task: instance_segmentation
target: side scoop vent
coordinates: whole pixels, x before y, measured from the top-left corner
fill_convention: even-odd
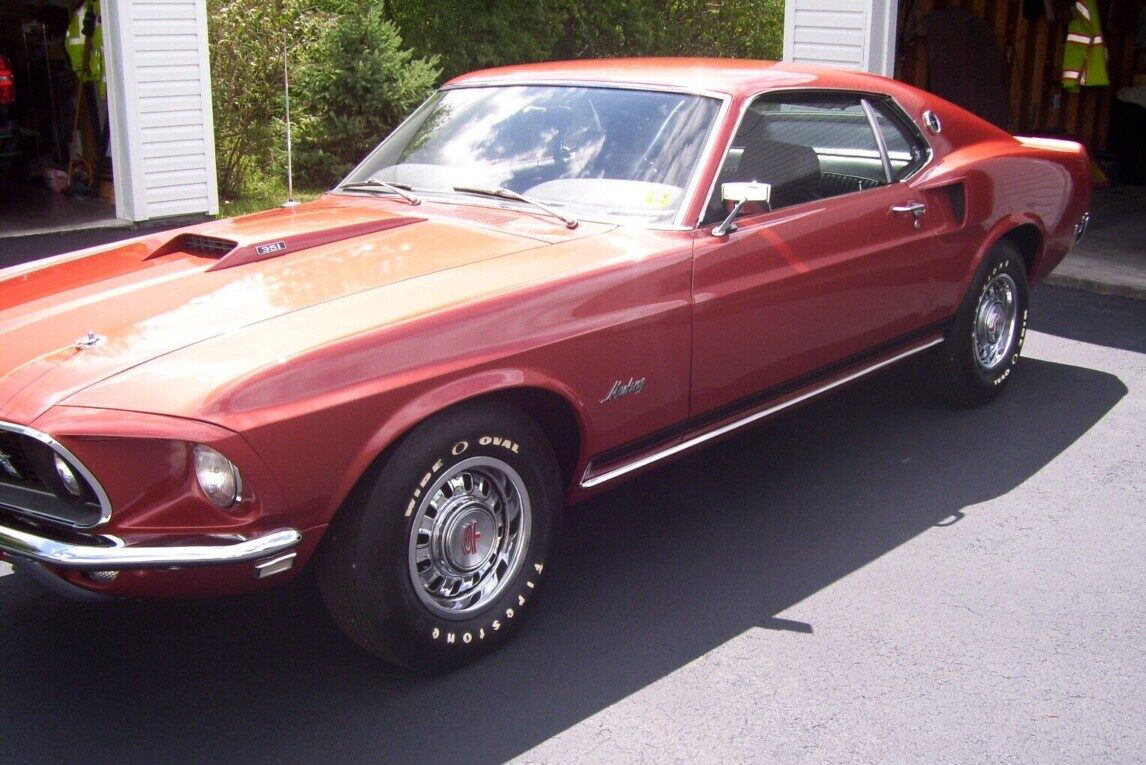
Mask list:
[[[966,198],[964,184],[960,182],[949,185],[944,188],[950,202],[954,219],[957,225],[962,226],[966,219]]]

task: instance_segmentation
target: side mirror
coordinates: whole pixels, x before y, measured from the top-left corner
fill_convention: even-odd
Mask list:
[[[771,184],[753,182],[735,182],[725,183],[721,185],[722,201],[727,202],[734,202],[735,205],[724,221],[712,230],[712,236],[722,237],[735,230],[733,221],[745,204],[750,202],[763,203],[770,211]]]

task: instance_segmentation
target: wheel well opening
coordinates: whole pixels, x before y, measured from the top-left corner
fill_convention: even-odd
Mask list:
[[[510,403],[521,409],[538,424],[549,441],[557,458],[564,486],[570,486],[580,456],[581,444],[581,427],[572,405],[560,395],[543,389],[533,388],[518,388],[492,393],[489,397]]]
[[[558,394],[540,388],[516,388],[486,394],[459,402],[435,414],[441,414],[455,407],[469,405],[486,400],[497,400],[512,404],[519,408],[539,426],[554,450],[564,487],[571,485],[581,450],[581,428],[575,411],[571,403]],[[369,491],[371,473],[384,464],[398,445],[425,420],[412,425],[390,443],[372,460],[370,465],[358,478],[344,503],[357,492]]]
[[[1018,248],[1024,260],[1027,274],[1030,275],[1034,267],[1041,245],[1041,236],[1037,226],[1028,223],[1019,226],[1007,232],[1003,237]]]

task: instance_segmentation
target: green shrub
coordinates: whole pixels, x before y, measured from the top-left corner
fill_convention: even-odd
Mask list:
[[[782,55],[783,0],[617,0],[588,4],[567,0],[563,13],[566,19],[564,44],[559,46],[558,54],[573,57],[646,56],[684,56],[777,59]]]
[[[295,175],[300,182],[327,187],[339,179],[431,92],[440,73],[436,56],[417,58],[409,49],[404,49],[397,27],[383,17],[381,6],[365,2],[352,8],[324,33],[321,44],[322,55],[298,73],[297,102],[299,118],[295,124]]]
[[[233,198],[224,196],[220,198],[219,217],[225,218],[263,211],[281,206],[288,198],[285,175],[276,168],[273,174],[262,173],[259,168],[252,168],[245,176],[241,195]],[[325,189],[300,186],[296,184],[293,190],[293,198],[299,202],[309,201],[319,196]]]
[[[389,12],[408,44],[421,53],[439,54],[446,77],[479,68],[542,60],[634,56],[703,56],[777,59],[782,55],[783,0],[598,0],[589,3],[582,0],[485,0],[481,4],[466,0],[394,0]]]
[[[293,78],[295,69],[305,69],[321,53],[320,42],[334,21],[331,14],[316,10],[310,0],[207,0],[217,169],[220,194],[227,199],[242,196],[246,175],[253,168],[264,173],[277,165],[277,154],[283,142],[283,44],[289,51]]]
[[[779,58],[782,44],[783,0],[598,0],[590,4],[576,0],[401,0],[207,0],[209,25],[218,180],[223,198],[242,199],[247,181],[284,174],[283,42],[290,56],[296,182],[322,189],[335,183],[428,94],[444,70],[446,77],[477,68],[549,59],[657,55],[685,55]]]

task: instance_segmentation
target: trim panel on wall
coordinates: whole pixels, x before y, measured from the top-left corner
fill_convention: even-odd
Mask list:
[[[108,62],[108,88],[118,217],[135,221],[191,214],[217,214],[218,203],[205,0],[125,0],[104,5],[105,57]]]
[[[858,69],[888,76],[893,72],[895,56],[895,28],[898,0],[785,0],[784,60],[841,68]]]

